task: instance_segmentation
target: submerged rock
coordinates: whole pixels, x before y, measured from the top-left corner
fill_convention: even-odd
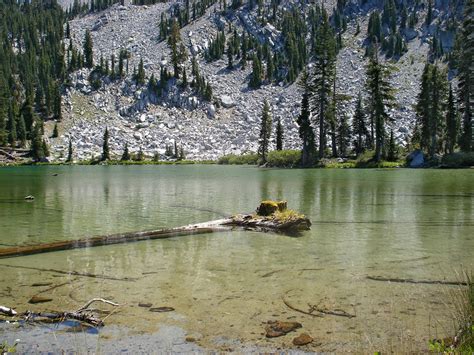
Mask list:
[[[297,322],[272,321],[268,321],[267,324],[268,324],[265,328],[267,338],[277,337],[282,336],[290,332],[302,327],[302,324]]]
[[[293,344],[299,346],[306,345],[312,342],[313,342],[313,338],[308,334],[307,333],[303,333],[297,337],[296,336],[293,340]]]
[[[28,302],[28,303],[32,304],[43,303],[50,302],[54,299],[45,297],[34,295]]]

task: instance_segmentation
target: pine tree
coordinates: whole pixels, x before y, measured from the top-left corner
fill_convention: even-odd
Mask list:
[[[449,87],[449,93],[447,106],[446,123],[446,131],[445,135],[446,139],[445,150],[446,153],[454,153],[454,147],[457,141],[458,131],[459,127],[458,118],[455,105],[453,91],[451,85]]]
[[[10,103],[8,113],[8,121],[7,126],[8,136],[8,140],[9,144],[13,147],[15,147],[17,138],[16,119],[14,111],[13,105],[14,104]]]
[[[42,149],[45,157],[46,157],[50,156],[50,152],[49,147],[45,139],[43,139],[42,142]]]
[[[375,48],[374,52],[370,59],[367,69],[367,80],[366,85],[369,98],[369,109],[371,121],[371,131],[376,130],[372,135],[372,140],[375,140],[375,154],[374,158],[377,162],[381,160],[384,149],[385,133],[386,135],[385,126],[386,122],[389,120],[388,109],[392,106],[394,99],[393,94],[393,90],[388,80],[389,74],[388,68],[379,61],[377,48]]]
[[[313,129],[311,125],[311,116],[309,104],[309,96],[308,89],[304,87],[304,92],[302,98],[301,106],[301,110],[300,114],[297,119],[297,122],[299,126],[299,136],[302,141],[303,145],[302,150],[302,159],[301,163],[302,167],[309,167],[314,164],[315,152],[315,137]],[[303,78],[305,75],[303,73]]]
[[[85,63],[87,68],[93,68],[93,45],[92,38],[91,34],[89,30],[86,30],[85,34],[84,43],[84,48],[83,50],[85,59]]]
[[[258,88],[261,86],[262,80],[262,66],[261,61],[255,53],[253,57],[252,70],[251,79],[249,85],[252,88]]]
[[[168,44],[170,47],[172,54],[172,58],[171,60],[173,65],[174,71],[174,77],[179,79],[180,73],[180,65],[184,60],[182,51],[179,50],[179,45],[181,41],[180,30],[178,22],[174,19],[171,26],[171,30],[170,35],[168,39]]]
[[[267,156],[269,149],[270,138],[271,132],[272,120],[270,112],[270,108],[268,103],[265,99],[263,107],[261,121],[261,126],[259,138],[259,142],[258,155],[260,160],[260,164],[264,165],[267,161]]]
[[[66,162],[67,162],[71,163],[73,160],[73,153],[72,140],[70,139],[69,138],[68,154]]]
[[[317,32],[318,43],[315,46],[315,60],[313,72],[311,74],[311,81],[310,85],[311,91],[310,102],[312,107],[312,111],[318,116],[319,122],[319,159],[323,158],[326,147],[326,128],[330,114],[331,106],[331,99],[336,66],[336,47],[334,35],[329,23],[326,11],[323,8],[321,23]]]
[[[283,144],[284,134],[280,119],[277,120],[276,131],[276,137],[275,141],[276,145],[276,150],[281,151],[283,148]]]
[[[33,129],[31,139],[31,154],[33,158],[34,161],[39,161],[45,158],[45,154],[43,148],[43,142],[40,130],[40,126],[37,121],[35,121]]]
[[[131,159],[128,147],[128,143],[126,143],[124,149],[121,159],[121,161],[129,161]]]
[[[474,150],[473,122],[474,104],[474,36],[472,35],[474,32],[474,0],[466,0],[464,8],[464,19],[462,29],[462,34],[461,53],[459,67],[459,78],[458,87],[462,126],[462,130],[459,140],[459,144],[462,151],[469,152]]]
[[[340,115],[340,117],[337,129],[337,139],[338,143],[339,155],[343,157],[347,156],[347,152],[350,145],[351,137],[351,132],[349,124],[347,118],[347,117],[344,113]]]
[[[394,136],[393,131],[391,128],[390,133],[389,148],[387,158],[388,161],[396,161],[398,158],[398,150],[396,145]]]
[[[109,144],[108,143],[109,136],[108,127],[106,127],[103,138],[103,150],[101,160],[104,161],[110,160]]]
[[[51,137],[53,138],[57,138],[59,135],[57,123],[54,126],[53,132]]]
[[[20,141],[20,147],[25,147],[27,139],[27,132],[23,114],[21,114],[18,119],[18,128],[17,132],[18,136],[18,140]]]
[[[364,110],[362,104],[362,98],[361,93],[359,93],[356,105],[356,107],[353,119],[353,131],[356,138],[354,146],[356,155],[363,153],[367,144],[367,140],[368,132],[366,124],[366,119]]]
[[[138,71],[136,75],[136,80],[139,85],[144,85],[145,83],[145,73],[143,59],[140,59],[139,65],[138,67]]]

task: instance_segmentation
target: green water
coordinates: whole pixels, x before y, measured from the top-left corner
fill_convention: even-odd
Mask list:
[[[474,241],[474,170],[267,170],[248,167],[192,166],[28,167],[0,169],[0,247],[69,239],[120,232],[170,227],[215,219],[234,213],[252,211],[261,199],[287,199],[290,207],[305,213],[313,223],[312,230],[297,238],[248,232],[228,232],[68,251],[0,260],[0,305],[17,305],[18,310],[75,309],[92,297],[106,297],[124,305],[107,320],[108,324],[126,326],[138,334],[153,333],[166,325],[179,326],[206,348],[233,347],[237,344],[291,348],[292,335],[269,340],[263,336],[264,322],[274,319],[300,321],[306,331],[317,340],[306,349],[315,351],[418,350],[425,348],[429,337],[448,335],[452,328],[450,295],[457,290],[448,286],[387,283],[367,280],[366,275],[418,279],[456,279],[455,270],[473,267]],[[308,310],[308,303],[329,309],[341,308],[357,316],[351,319],[331,316],[316,318],[292,311],[284,304],[283,299],[299,309]],[[27,303],[31,296],[45,289],[30,285],[48,280],[53,284],[70,283],[41,294],[53,298],[53,302],[35,306]],[[61,275],[22,267],[73,271],[135,280],[123,281]],[[156,306],[173,306],[176,312],[154,313],[138,306],[138,302],[149,302]],[[36,196],[33,202],[23,200],[26,195]]]

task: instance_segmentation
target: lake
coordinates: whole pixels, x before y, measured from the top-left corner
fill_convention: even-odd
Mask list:
[[[21,310],[75,310],[92,298],[103,297],[122,304],[106,317],[106,326],[98,332],[72,333],[61,327],[15,326],[3,323],[0,327],[0,339],[21,339],[18,351],[82,351],[98,349],[103,352],[128,351],[198,351],[206,349],[256,351],[294,348],[292,338],[305,331],[316,340],[302,349],[309,351],[418,351],[427,349],[429,339],[452,335],[452,295],[459,290],[457,286],[397,283],[369,280],[367,276],[424,280],[457,280],[460,269],[473,269],[474,241],[474,170],[393,170],[319,169],[297,170],[261,169],[253,167],[187,165],[183,166],[52,166],[0,168],[0,248],[123,232],[172,227],[216,219],[236,213],[253,211],[262,199],[286,199],[290,207],[307,215],[313,223],[311,230],[298,237],[243,231],[224,232],[41,254],[0,260],[0,304]],[[302,329],[282,337],[266,339],[263,331],[268,320],[290,320],[302,323]],[[314,317],[294,311],[287,304],[307,312],[309,303],[328,310],[341,309],[356,316],[352,318],[329,315]],[[151,312],[138,303],[172,307],[176,311],[163,313]],[[32,305],[27,302],[35,294],[52,298],[52,302]],[[59,273],[53,270],[95,275],[99,277]],[[35,201],[24,201],[26,195],[34,195]],[[95,304],[100,309],[114,309],[106,305]],[[31,286],[36,283],[50,284],[46,286]]]

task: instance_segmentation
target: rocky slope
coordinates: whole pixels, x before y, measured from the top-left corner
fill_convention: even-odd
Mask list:
[[[165,101],[149,94],[145,87],[138,87],[131,77],[133,69],[143,58],[147,77],[153,73],[158,78],[161,66],[169,66],[170,52],[166,41],[159,42],[159,21],[162,11],[168,11],[172,3],[161,3],[152,6],[116,5],[102,12],[90,14],[70,21],[74,44],[81,49],[86,28],[91,30],[94,46],[94,59],[97,64],[101,56],[105,58],[125,47],[131,54],[128,76],[122,81],[105,81],[100,89],[93,91],[88,81],[89,71],[85,69],[73,74],[71,88],[66,92],[63,100],[65,120],[60,124],[60,137],[50,140],[54,159],[63,159],[67,154],[68,140],[72,139],[76,159],[87,159],[100,154],[104,129],[108,126],[110,133],[110,145],[112,154],[119,157],[127,141],[131,152],[136,152],[141,148],[147,156],[164,153],[166,145],[177,143],[183,146],[187,157],[191,159],[215,159],[223,154],[256,151],[258,143],[260,112],[265,98],[270,104],[274,121],[280,118],[285,130],[284,149],[299,149],[298,127],[295,121],[299,113],[301,91],[296,84],[285,86],[281,84],[263,85],[259,90],[249,90],[248,77],[251,71],[251,61],[244,71],[239,67],[228,71],[226,59],[208,63],[203,57],[204,51],[220,26],[230,23],[240,31],[244,28],[263,36],[273,36],[278,39],[278,32],[271,27],[261,28],[255,25],[254,15],[243,10],[226,17],[220,16],[212,5],[204,15],[181,30],[181,37],[189,52],[197,55],[201,72],[209,81],[213,89],[215,102],[209,103],[203,100],[190,89],[182,91],[171,81]],[[413,126],[415,117],[413,109],[423,68],[429,48],[428,37],[417,31],[408,45],[408,52],[393,64],[396,70],[391,79],[396,89],[397,106],[392,112],[394,131],[399,142],[405,142]],[[352,20],[343,36],[344,47],[338,55],[337,68],[338,72],[337,91],[350,96],[350,100],[343,104],[342,110],[351,118],[358,92],[364,88],[366,61],[363,44],[368,20],[368,12],[361,12],[357,17],[362,31],[356,35],[356,22]],[[190,74],[191,63],[189,58],[185,66]]]

